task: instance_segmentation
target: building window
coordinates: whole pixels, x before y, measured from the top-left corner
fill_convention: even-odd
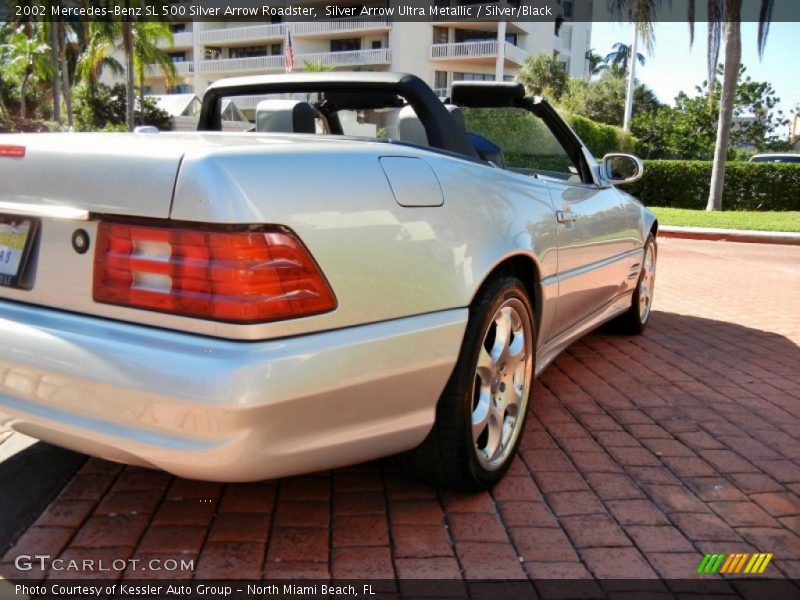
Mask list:
[[[171,31],[173,34],[182,33],[186,31],[186,24],[182,23],[177,23],[179,24],[172,24],[170,27]]]
[[[447,28],[439,27],[433,27],[433,43],[435,44],[444,43],[448,43],[448,32]]]
[[[361,50],[361,38],[346,38],[344,39],[330,40],[330,51],[335,52],[354,51]]]
[[[171,61],[174,63],[180,63],[185,62],[186,58],[186,56],[185,52],[179,52],[181,53],[176,53],[170,54]]]
[[[190,85],[185,84],[176,85],[172,86],[168,89],[168,94],[182,94],[191,93]]]
[[[148,95],[152,94],[152,87],[148,85],[144,85],[146,86],[142,86],[142,92],[144,95]]]
[[[222,54],[222,48],[209,47],[205,49],[205,60],[217,60],[221,58]]]
[[[270,54],[274,56],[277,55],[281,55],[283,54],[281,44],[279,43],[275,43],[277,44],[272,44],[270,47]]]
[[[573,2],[568,0],[562,3],[563,15],[564,17],[571,18],[573,17]]]
[[[261,45],[257,46],[250,46],[230,48],[229,53],[231,58],[242,58],[268,56],[269,54],[268,49],[266,45]]]
[[[442,89],[447,88],[448,84],[447,77],[447,72],[441,71],[436,71],[434,75],[434,87],[438,89]]]
[[[382,41],[378,40],[376,40],[371,42],[371,48],[374,49],[381,49],[382,47]]]
[[[454,34],[454,42],[459,43],[473,41],[483,41],[496,40],[497,38],[496,33],[484,31],[480,31],[459,29],[455,29]]]

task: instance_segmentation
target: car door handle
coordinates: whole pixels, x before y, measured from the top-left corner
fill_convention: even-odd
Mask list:
[[[556,215],[558,223],[564,223],[573,222],[577,220],[579,215],[568,211],[556,211]]]

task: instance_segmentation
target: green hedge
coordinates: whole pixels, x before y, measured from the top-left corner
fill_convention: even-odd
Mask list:
[[[727,162],[722,205],[724,210],[770,210],[775,211],[800,210],[800,164]],[[643,179],[633,185],[625,186],[625,190],[637,197],[646,205],[681,208],[700,209],[705,208],[709,194],[712,166],[712,161],[666,161],[652,160],[645,162],[645,173]]]
[[[610,152],[635,152],[636,138],[617,127],[596,122],[584,117],[563,112],[564,117],[576,133],[598,159]]]
[[[535,154],[515,152],[504,153],[505,162],[509,168],[514,168],[529,169],[535,171],[550,171],[562,173],[568,173],[572,163],[568,156],[562,153],[553,155],[547,154]]]
[[[504,108],[480,109],[464,108],[463,112],[465,117],[467,129],[485,136],[501,147],[505,155],[514,154],[542,154],[554,156],[563,152],[558,143],[540,119],[527,111],[517,108]],[[561,114],[598,159],[608,152],[634,152],[635,138],[616,127],[598,123],[587,118],[561,111]]]

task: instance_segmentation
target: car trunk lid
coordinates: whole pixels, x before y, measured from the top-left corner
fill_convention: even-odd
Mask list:
[[[139,217],[168,218],[176,176],[186,146],[173,140],[164,140],[154,134],[29,134],[25,135],[5,135],[0,138],[0,146],[20,148],[24,150],[0,157],[0,212],[30,212],[44,214],[57,214],[59,210],[74,210],[105,214],[120,214]]]

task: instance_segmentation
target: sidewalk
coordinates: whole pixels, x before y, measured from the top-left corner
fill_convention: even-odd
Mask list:
[[[659,226],[659,237],[668,237],[716,241],[729,241],[751,243],[763,243],[787,245],[800,245],[800,233],[794,232],[778,232],[751,230],[737,230],[717,228],[685,227],[671,226]]]

